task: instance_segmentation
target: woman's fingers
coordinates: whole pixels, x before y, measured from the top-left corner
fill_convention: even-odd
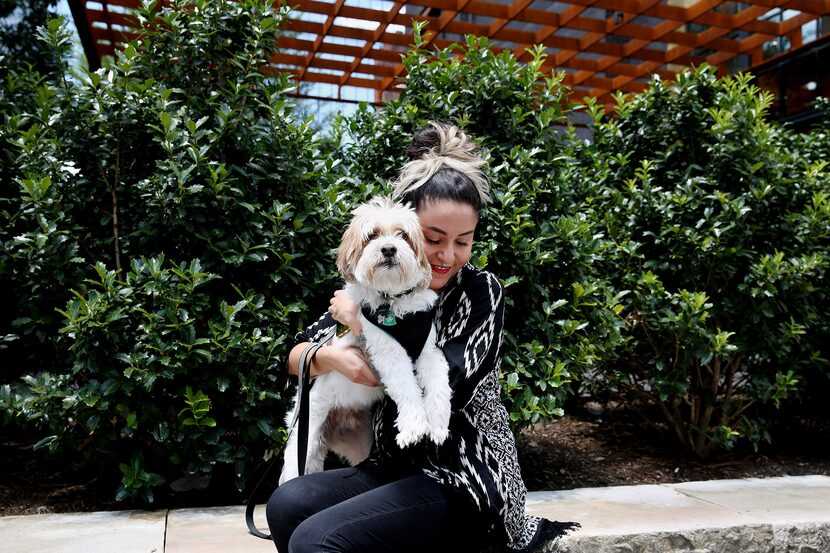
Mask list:
[[[330,306],[328,310],[336,321],[346,326],[356,334],[360,334],[363,329],[359,321],[360,309],[360,304],[352,299],[344,290],[336,290],[334,295],[330,300]]]
[[[333,370],[337,371],[352,382],[371,387],[379,386],[379,382],[374,375],[364,354],[359,348],[352,346],[332,345],[320,349],[315,359],[315,366],[319,367],[320,374]]]
[[[349,347],[349,358],[347,359],[346,376],[353,382],[367,386],[374,387],[380,385],[375,377],[363,352],[359,348],[353,347]]]
[[[330,300],[330,304],[329,311],[335,320],[345,325],[350,327],[354,326],[361,308],[358,303],[353,300],[344,290],[336,290],[334,295]]]

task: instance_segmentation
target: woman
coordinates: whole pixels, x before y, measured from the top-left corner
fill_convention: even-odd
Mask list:
[[[484,162],[475,152],[475,146],[458,128],[434,123],[416,134],[407,152],[411,160],[403,168],[393,194],[416,209],[425,235],[425,247],[433,271],[430,287],[439,294],[435,317],[439,345],[448,360],[453,393],[450,438],[439,447],[427,440],[401,450],[395,442],[396,405],[387,396],[376,409],[374,419],[375,442],[369,458],[358,466],[302,476],[288,482],[275,491],[267,506],[268,523],[279,553],[334,552],[476,552],[484,550],[529,551],[575,527],[573,523],[558,523],[524,515],[525,493],[507,413],[500,401],[499,367],[504,307],[503,287],[493,275],[469,265],[480,209],[489,199],[487,182],[480,170]],[[300,343],[289,352],[289,372],[296,374],[299,357],[307,342],[318,340],[336,321],[345,325],[356,335],[360,335],[359,306],[342,291],[337,291],[327,314],[298,337]],[[355,382],[370,386],[379,385],[359,348],[327,346],[319,350],[311,366],[311,376],[337,370]]]

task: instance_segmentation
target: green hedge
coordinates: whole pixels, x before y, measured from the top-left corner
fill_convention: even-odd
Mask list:
[[[47,21],[55,15],[55,10],[58,0],[4,0],[0,5],[0,56],[5,57],[9,63],[19,67],[32,66],[40,71],[49,71],[54,66],[51,52],[40,43],[37,38],[38,27],[46,25]]]
[[[799,138],[764,117],[773,98],[753,85],[745,74],[718,79],[712,66],[679,74],[675,82],[654,81],[646,92],[632,98],[619,97],[615,116],[606,122],[594,105],[595,141],[581,153],[585,168],[586,197],[599,225],[612,244],[601,268],[615,289],[628,291],[619,311],[626,324],[622,331],[625,344],[603,367],[601,386],[625,394],[626,401],[656,407],[654,420],[666,422],[686,449],[702,457],[744,435],[756,442],[769,439],[764,411],[805,390],[805,372],[827,369],[821,347],[826,348],[828,313],[828,205],[827,138],[820,132]]]
[[[54,79],[4,67],[1,139],[4,145],[0,273],[4,310],[1,330],[6,383],[24,375],[24,382],[3,387],[1,400],[7,420],[32,425],[53,451],[80,450],[85,457],[122,471],[119,497],[135,496],[150,500],[163,481],[210,476],[216,464],[230,466],[240,488],[251,467],[282,438],[281,418],[286,406],[285,343],[311,311],[319,310],[337,283],[332,254],[349,206],[341,203],[331,157],[319,154],[323,145],[306,120],[296,118],[286,93],[293,87],[287,76],[259,71],[273,53],[277,31],[286,11],[274,13],[268,1],[176,2],[163,10],[149,2],[139,14],[144,24],[142,37],[99,72],[73,75],[67,67]],[[56,19],[45,31],[45,39],[58,53],[68,46],[67,32]]]

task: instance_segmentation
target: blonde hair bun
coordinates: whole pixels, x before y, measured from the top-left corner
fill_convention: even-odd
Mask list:
[[[404,165],[394,186],[393,197],[403,199],[431,180],[438,171],[446,168],[457,172],[469,179],[476,190],[480,204],[487,204],[490,200],[489,183],[482,170],[486,162],[477,152],[477,146],[459,127],[430,121],[427,127],[416,133],[406,151],[410,161]]]

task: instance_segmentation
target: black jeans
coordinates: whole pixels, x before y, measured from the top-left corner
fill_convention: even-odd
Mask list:
[[[287,482],[275,490],[268,503],[266,513],[268,524],[279,553],[374,553],[417,553],[448,552],[456,553],[480,551],[489,544],[487,526],[473,507],[447,494],[447,490],[439,483],[422,474],[403,475],[390,473],[378,467],[362,466],[332,470],[299,477]]]

